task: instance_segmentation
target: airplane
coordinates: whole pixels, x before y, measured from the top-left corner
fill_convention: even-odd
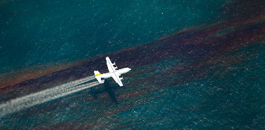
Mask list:
[[[106,62],[109,73],[105,73],[101,74],[100,72],[96,70],[94,71],[95,77],[98,81],[100,84],[104,83],[104,79],[106,79],[112,77],[117,84],[121,87],[123,86],[123,83],[120,81],[124,78],[119,76],[122,76],[120,75],[128,72],[132,69],[128,68],[126,68],[118,69],[118,68],[115,63],[116,62],[112,63],[109,57],[106,57]]]

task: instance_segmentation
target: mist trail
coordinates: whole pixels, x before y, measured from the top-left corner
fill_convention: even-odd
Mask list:
[[[9,114],[31,107],[35,105],[41,104],[64,96],[80,91],[88,88],[93,87],[99,84],[97,81],[89,82],[90,81],[91,81],[96,78],[94,76],[90,76],[85,78],[73,81],[51,88],[45,90],[21,97],[7,101],[7,102],[0,104],[0,118],[8,114]],[[88,82],[90,83],[85,83]]]

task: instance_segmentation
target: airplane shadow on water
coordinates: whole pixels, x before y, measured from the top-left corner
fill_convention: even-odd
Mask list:
[[[103,86],[104,84],[104,88],[100,90],[93,88],[92,87],[90,91],[91,95],[95,98],[93,99],[97,99],[98,95],[102,93],[107,92],[112,101],[116,104],[118,104],[118,101],[115,95],[115,94],[114,90],[120,88],[118,85],[110,84],[110,83],[109,79],[105,79]]]

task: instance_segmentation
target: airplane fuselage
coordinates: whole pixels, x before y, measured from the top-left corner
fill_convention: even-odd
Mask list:
[[[124,68],[114,71],[116,73],[123,74],[128,72],[132,69],[128,68]],[[113,72],[112,71],[112,73],[113,73]]]
[[[121,68],[123,69],[116,70],[112,72],[106,73],[101,74],[102,78],[103,76],[105,80],[106,79],[114,76],[117,77],[117,76],[120,77],[117,75],[115,74],[119,74],[120,75],[128,72],[132,69],[128,68]]]

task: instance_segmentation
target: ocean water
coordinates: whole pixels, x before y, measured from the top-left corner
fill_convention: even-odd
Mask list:
[[[31,66],[60,61],[62,62],[73,61],[86,58],[90,58],[97,55],[113,52],[117,50],[147,43],[168,35],[190,26],[212,22],[221,11],[217,9],[227,2],[225,0],[213,1],[162,1],[158,0],[148,1],[140,1],[142,0],[130,1],[123,0],[115,1],[108,1],[102,0],[94,1],[76,0],[64,1],[60,0],[56,1],[51,0],[45,1],[41,1],[35,0],[31,1],[23,0],[1,0],[0,6],[1,11],[0,22],[1,26],[0,55],[1,59],[0,64],[0,73],[20,70]]]
[[[227,0],[203,0],[189,1],[171,0],[163,1],[159,0],[145,1],[136,0],[132,1],[108,1],[104,0],[92,1],[77,0],[73,1],[56,1],[0,0],[0,22],[1,26],[0,51],[0,129],[156,129],[264,129],[265,77],[264,50],[265,44],[265,27],[264,10],[265,3],[261,0],[248,1],[240,0],[231,1]],[[105,61],[106,56],[117,63],[118,68],[131,67],[131,71],[123,76],[125,87],[119,88],[114,81],[110,79],[110,86],[117,100],[113,101],[110,94],[106,92],[103,85],[99,85],[94,78],[93,71],[107,72]]]

